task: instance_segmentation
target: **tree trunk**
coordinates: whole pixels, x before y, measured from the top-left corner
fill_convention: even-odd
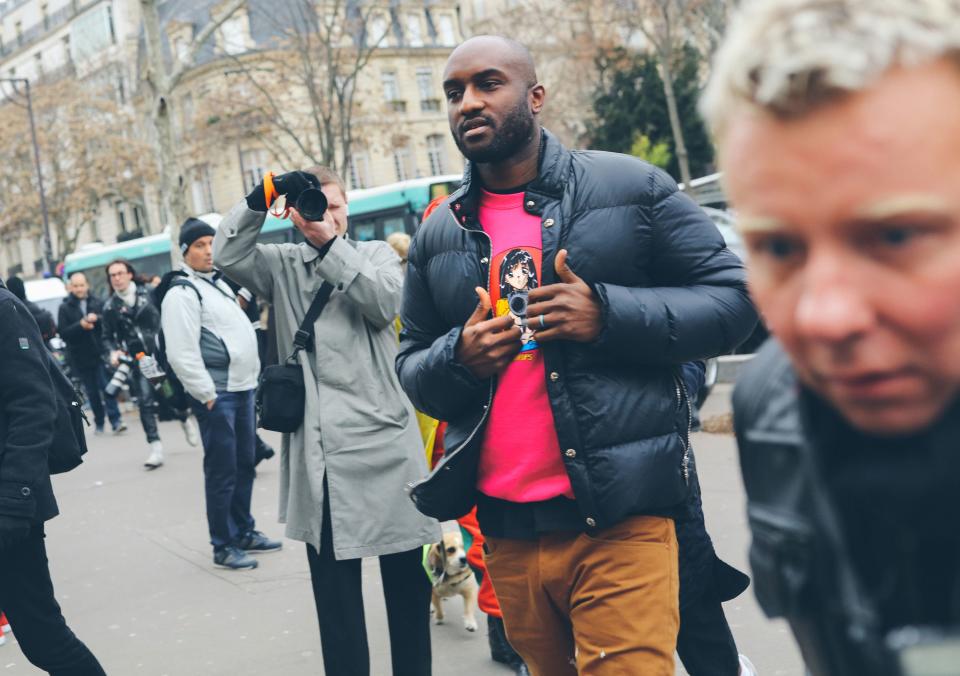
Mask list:
[[[171,260],[174,267],[178,266],[180,259],[178,243],[180,223],[186,218],[186,206],[179,188],[180,177],[174,145],[174,137],[169,100],[169,82],[163,56],[160,20],[156,0],[140,0],[146,45],[147,76],[146,81],[150,94],[150,117],[156,135],[159,165],[161,213],[165,215],[167,223],[161,225],[169,225],[172,244]]]
[[[674,139],[676,155],[681,175],[681,180],[684,185],[684,190],[691,196],[695,196],[695,190],[691,184],[691,176],[688,155],[681,126],[672,79],[672,68],[669,61],[672,55],[660,54],[663,87],[668,109],[668,115]]]

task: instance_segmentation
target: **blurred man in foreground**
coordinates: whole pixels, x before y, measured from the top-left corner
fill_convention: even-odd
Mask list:
[[[717,134],[730,199],[737,210],[750,255],[750,283],[755,300],[776,337],[749,366],[735,393],[735,415],[753,536],[751,555],[757,596],[768,615],[788,618],[811,671],[817,675],[955,673],[960,657],[948,637],[960,627],[960,401],[960,30],[960,3],[945,0],[766,0],[745,6],[722,49],[702,108]]]

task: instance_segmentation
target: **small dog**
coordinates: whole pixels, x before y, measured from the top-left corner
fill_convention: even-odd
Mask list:
[[[442,542],[431,545],[428,554],[428,564],[431,571],[433,584],[432,601],[435,611],[435,624],[442,624],[444,620],[442,600],[457,595],[462,596],[464,625],[467,631],[474,632],[478,629],[475,613],[479,588],[472,569],[468,564],[462,537],[459,530],[443,534]]]

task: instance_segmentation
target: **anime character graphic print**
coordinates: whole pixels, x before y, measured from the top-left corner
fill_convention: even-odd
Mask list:
[[[514,248],[495,258],[495,269],[499,258],[499,283],[490,287],[495,289],[496,298],[492,299],[495,309],[495,315],[499,317],[510,314],[522,332],[521,337],[523,344],[521,354],[537,349],[538,345],[534,339],[534,330],[530,327],[527,314],[528,292],[539,286],[541,254],[541,250],[529,248]]]

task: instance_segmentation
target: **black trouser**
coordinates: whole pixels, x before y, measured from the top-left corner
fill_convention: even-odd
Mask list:
[[[80,367],[74,366],[73,371],[82,383],[87,395],[87,399],[93,412],[96,429],[101,430],[104,426],[105,418],[109,417],[113,429],[117,429],[121,421],[121,414],[115,397],[111,397],[104,392],[104,388],[108,382],[103,364],[98,363]]]
[[[211,544],[217,547],[231,544],[256,526],[250,510],[255,471],[255,437],[256,425],[254,403],[255,390],[240,392],[218,392],[212,411],[205,405],[193,399],[193,409],[197,418],[203,443],[206,510]]]
[[[133,368],[128,384],[132,395],[136,397],[142,426],[146,436],[148,443],[160,440],[158,429],[155,397],[153,388],[148,379],[142,375],[138,368]]]
[[[75,636],[68,626],[55,599],[45,550],[43,525],[37,525],[32,529],[28,538],[12,547],[0,551],[0,606],[5,612],[22,651],[31,663],[55,676],[103,676],[105,672],[89,649]]]
[[[680,625],[677,642],[677,652],[689,676],[737,676],[739,672],[739,662],[738,651],[720,601],[712,594],[706,593],[694,602],[680,609]]]
[[[335,560],[332,542],[329,502],[325,495],[320,553],[308,543],[307,552],[320,630],[325,673],[329,676],[370,676],[370,665],[362,594],[361,559]],[[418,548],[406,552],[380,556],[379,561],[386,603],[391,650],[391,658],[394,676],[431,676],[431,652],[429,614],[431,587],[422,565],[422,550]]]

